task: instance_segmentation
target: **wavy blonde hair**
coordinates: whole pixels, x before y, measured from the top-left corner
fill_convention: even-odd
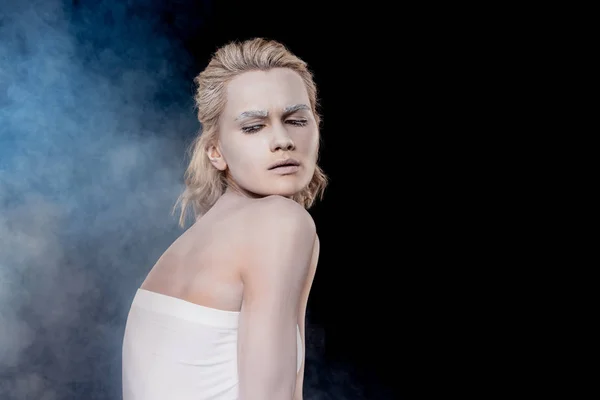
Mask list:
[[[275,68],[288,68],[298,73],[303,80],[307,90],[311,108],[319,127],[321,119],[317,109],[318,105],[317,90],[313,77],[306,63],[292,53],[282,44],[276,41],[262,38],[255,38],[241,42],[235,41],[227,44],[217,50],[207,66],[194,80],[197,87],[194,99],[197,110],[197,116],[202,128],[201,132],[193,141],[188,151],[191,152],[191,159],[185,173],[185,190],[181,193],[173,210],[180,204],[181,208],[179,223],[183,228],[188,208],[192,208],[196,218],[206,213],[226,190],[228,184],[225,172],[217,170],[210,162],[205,150],[216,142],[219,128],[218,121],[226,102],[226,84],[238,75],[248,71],[259,70],[265,71]],[[307,209],[311,207],[317,198],[322,198],[328,179],[322,169],[317,165],[310,183],[291,198]]]

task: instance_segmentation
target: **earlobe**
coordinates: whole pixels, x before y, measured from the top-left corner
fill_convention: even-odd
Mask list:
[[[207,148],[206,153],[212,165],[219,170],[223,171],[226,169],[227,165],[220,151],[217,146],[213,145],[212,145]]]

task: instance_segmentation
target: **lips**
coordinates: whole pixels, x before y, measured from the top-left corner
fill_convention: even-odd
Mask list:
[[[288,159],[284,160],[280,160],[272,164],[268,169],[271,170],[282,167],[299,166],[300,164],[297,160],[293,159]]]

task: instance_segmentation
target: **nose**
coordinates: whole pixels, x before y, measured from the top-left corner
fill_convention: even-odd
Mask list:
[[[278,150],[289,151],[294,149],[295,145],[292,139],[288,133],[284,126],[276,126],[273,130],[273,136],[272,140],[271,149],[274,152]]]

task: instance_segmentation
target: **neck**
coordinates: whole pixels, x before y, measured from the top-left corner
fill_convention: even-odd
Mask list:
[[[229,180],[228,185],[223,196],[230,197],[259,198],[264,197],[248,191],[242,188],[237,184],[233,181]]]
[[[234,182],[230,181],[222,197],[231,198],[246,198],[257,199],[267,197],[266,195],[260,195],[249,191],[242,188]],[[293,196],[284,196],[291,199]]]

